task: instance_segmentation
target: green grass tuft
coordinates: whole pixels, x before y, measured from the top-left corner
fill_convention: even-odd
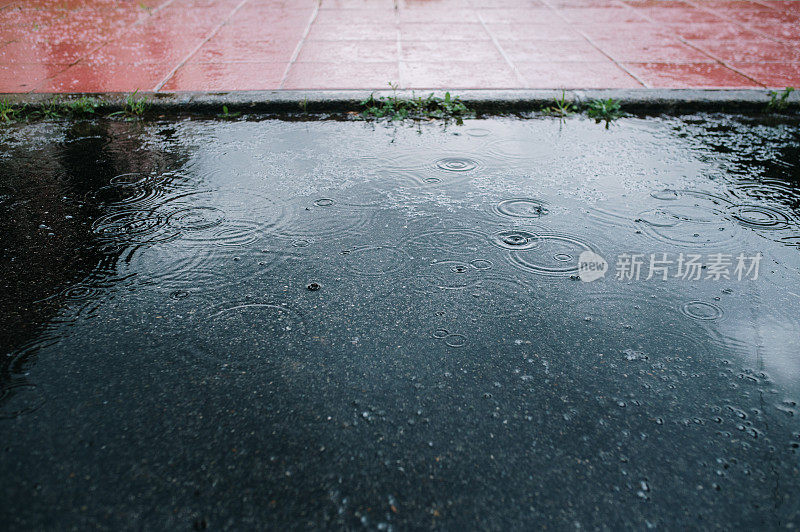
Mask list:
[[[587,116],[594,119],[596,123],[599,123],[604,120],[606,128],[608,128],[611,122],[623,116],[621,109],[621,105],[619,101],[610,98],[605,100],[600,99],[589,102],[586,108],[586,112]]]
[[[410,119],[414,120],[453,119],[461,123],[463,118],[472,114],[465,104],[457,97],[451,96],[450,92],[446,92],[444,97],[437,97],[432,93],[426,97],[419,97],[415,95],[410,98],[399,98],[396,93],[398,85],[390,83],[389,85],[393,90],[392,96],[375,98],[373,94],[368,98],[361,102],[363,109],[361,116],[366,119],[380,119],[385,118],[392,121]]]
[[[767,105],[766,112],[784,111],[788,106],[788,97],[796,90],[792,87],[786,87],[782,92],[772,91],[769,92],[770,100]]]

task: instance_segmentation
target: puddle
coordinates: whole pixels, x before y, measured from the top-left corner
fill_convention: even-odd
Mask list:
[[[19,528],[80,527],[89,522],[124,528],[186,528],[197,522],[242,529],[256,526],[402,529],[419,527],[519,529],[544,521],[556,528],[693,528],[711,526],[781,528],[800,524],[797,461],[800,455],[800,129],[798,122],[700,114],[681,118],[621,119],[608,130],[587,120],[467,120],[462,128],[366,126],[359,122],[207,121],[36,123],[0,127],[0,223],[2,272],[0,306],[0,412],[3,519]]]

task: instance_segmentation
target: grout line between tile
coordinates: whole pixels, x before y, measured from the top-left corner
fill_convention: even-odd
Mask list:
[[[617,66],[621,70],[627,74],[645,88],[652,88],[641,79],[629,70],[620,62],[607,53],[580,29],[575,29],[587,42],[601,53]],[[546,0],[541,0],[544,5],[568,24],[571,22],[565,18],[559,11]]]
[[[494,45],[512,71],[522,87],[526,87],[527,83],[514,63],[510,59],[505,51],[500,44],[498,40],[488,28],[488,27],[479,11],[475,13],[480,22],[484,30],[488,34]]]
[[[785,42],[778,38],[769,35],[759,30],[750,27],[746,24],[740,22],[734,19],[728,18],[716,13],[713,9],[703,6],[702,3],[698,3],[692,0],[683,0],[691,6],[719,17],[726,22],[733,24],[748,31],[755,33],[764,38],[781,44],[785,44]]]
[[[318,14],[321,0],[316,5],[302,36],[295,49],[288,63],[287,64],[279,84],[279,89],[283,89],[291,69],[295,63],[304,44],[314,22]]]
[[[233,17],[249,0],[242,0],[227,16],[224,20],[211,30],[207,36],[188,54],[154,87],[153,92],[157,92],[161,90],[164,85],[176,74],[179,69],[187,63],[189,59],[193,56]]]
[[[676,34],[675,37],[676,40],[693,49],[698,51],[703,54],[712,59],[722,66],[752,81],[758,85],[765,86],[762,83],[741,71],[733,67],[718,57],[694,44],[680,35]],[[647,19],[651,23],[656,25],[660,24],[645,13],[640,13],[640,15]],[[635,12],[636,10],[633,6],[629,6],[620,1],[619,3],[625,5]],[[707,11],[717,16],[715,12]],[[692,4],[687,0],[687,3]]]
[[[403,76],[403,71],[402,36],[400,27],[399,0],[394,0],[393,4],[394,6],[394,12],[396,27],[396,45],[398,76],[397,85],[402,89],[406,88],[405,87]]]
[[[67,71],[73,66],[79,63],[95,52],[114,41],[120,37],[115,37],[102,42],[88,51],[83,56],[69,64],[65,68],[42,80],[29,92],[33,93],[47,81],[54,78]],[[141,18],[131,25],[131,28],[139,26],[149,20],[154,15],[175,2],[175,0],[168,0],[147,13],[145,17]]]

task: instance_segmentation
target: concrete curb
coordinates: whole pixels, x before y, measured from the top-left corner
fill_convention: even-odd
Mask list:
[[[401,98],[431,94],[444,95],[444,90],[390,91],[340,90],[305,90],[301,91],[247,91],[213,92],[137,93],[139,97],[148,98],[150,112],[170,114],[188,113],[202,115],[218,115],[225,105],[230,113],[257,113],[274,114],[297,113],[345,113],[360,110],[362,101],[373,94],[377,97],[395,94]],[[579,104],[595,99],[612,98],[621,102],[623,110],[633,113],[679,113],[705,111],[712,112],[762,112],[770,100],[769,91],[765,89],[729,90],[719,89],[581,89],[563,91],[566,100]],[[552,105],[554,98],[561,98],[562,90],[457,90],[451,92],[478,113],[493,114],[531,112]],[[7,101],[35,109],[55,97],[63,99],[74,98],[78,94],[53,94],[26,93],[2,95]],[[89,94],[102,102],[100,111],[111,112],[123,109],[128,93]],[[800,108],[800,91],[795,91],[787,101],[789,110],[796,111]]]

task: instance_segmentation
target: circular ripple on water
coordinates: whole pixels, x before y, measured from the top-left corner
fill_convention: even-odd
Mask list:
[[[99,287],[83,284],[78,284],[64,290],[61,294],[70,301],[85,301],[93,299],[103,294],[103,290]]]
[[[135,173],[125,173],[112,177],[109,181],[109,185],[122,186],[140,185],[157,180],[152,174]]]
[[[485,137],[491,134],[490,130],[482,128],[469,128],[464,131],[465,134],[472,137]]]
[[[97,189],[86,194],[85,198],[88,203],[98,205],[134,208],[150,207],[158,204],[163,198],[163,190],[157,187],[151,187],[135,185],[118,185],[116,186],[105,186]]]
[[[460,334],[452,333],[443,338],[445,344],[449,347],[455,348],[462,347],[466,344],[466,336]]]
[[[306,336],[306,329],[303,316],[300,312],[287,306],[269,303],[250,303],[223,308],[213,314],[199,326],[195,334],[195,341],[198,348],[198,355],[212,362],[240,366],[262,366],[304,341]]]
[[[376,160],[376,171],[383,175],[393,176],[401,179],[410,180],[418,184],[425,185],[445,184],[457,182],[470,178],[485,166],[483,161],[470,154],[446,154],[440,153],[441,156],[427,159],[417,151],[407,151],[400,153],[393,153],[385,159]]]
[[[517,279],[502,277],[492,277],[490,278],[482,278],[472,285],[462,290],[447,291],[443,297],[447,302],[447,307],[463,318],[478,319],[486,319],[520,317],[531,314],[534,310],[534,302],[529,287],[523,282]]]
[[[269,271],[278,263],[277,256],[263,256],[252,249],[228,246],[215,246],[202,242],[178,240],[170,242],[147,246],[140,246],[130,251],[121,261],[124,271],[134,277],[140,284],[157,287],[166,291],[187,290],[210,290],[242,282],[264,272]]]
[[[211,228],[222,224],[225,219],[225,215],[223,211],[215,207],[210,207],[187,207],[176,211],[170,214],[167,220],[168,224],[179,231],[198,231]]]
[[[732,207],[730,211],[732,218],[741,225],[748,228],[763,230],[780,230],[787,229],[792,223],[790,216],[779,210],[765,205],[737,205]]]
[[[513,251],[509,255],[512,264],[525,270],[542,275],[559,276],[566,276],[578,273],[578,261],[580,254],[586,251],[595,251],[594,246],[576,237],[553,234],[537,235],[535,246],[530,249],[522,251]]]
[[[524,230],[507,230],[495,234],[491,238],[491,242],[505,249],[520,251],[534,248],[539,245],[539,236],[535,233]]]
[[[507,165],[509,160],[517,160],[534,159],[539,160],[553,156],[553,145],[542,142],[537,142],[533,139],[525,139],[501,138],[487,143],[484,149],[487,159],[503,164]]]
[[[374,277],[397,273],[407,266],[410,256],[404,251],[396,247],[379,245],[380,246],[363,246],[349,249],[347,253],[340,255],[345,260],[345,267],[350,271],[358,275]]]
[[[447,157],[438,160],[435,162],[435,166],[440,169],[453,172],[466,172],[474,170],[480,166],[478,162],[472,159],[465,157]]]
[[[634,221],[641,232],[651,238],[659,242],[684,247],[708,246],[723,247],[729,246],[736,242],[739,232],[736,225],[731,223],[720,208],[714,205],[673,203],[669,206],[656,208],[640,213]]]
[[[411,246],[433,251],[451,254],[469,254],[473,255],[482,249],[487,238],[485,234],[478,231],[466,229],[451,229],[425,232],[413,235],[409,238],[408,243]]]
[[[520,218],[539,218],[545,215],[549,212],[544,201],[532,198],[514,198],[502,201],[494,207],[494,211],[498,214],[505,216]]]
[[[166,240],[175,236],[174,232],[168,230],[165,218],[145,211],[136,211],[131,210],[110,213],[95,220],[92,226],[92,232],[101,239],[129,243],[148,243]]]
[[[702,320],[716,320],[722,317],[724,313],[722,309],[716,305],[700,301],[690,301],[681,306],[681,312],[685,315],[693,319]]]
[[[2,391],[0,394],[0,419],[13,419],[34,412],[43,406],[46,401],[44,397],[35,385],[24,381],[20,382],[4,383]]]
[[[311,241],[353,234],[370,224],[375,214],[374,210],[357,208],[349,205],[334,202],[322,205],[317,208],[307,208],[308,203],[304,201],[293,206],[290,210],[291,214],[285,217],[280,225],[276,230],[276,235],[293,240],[307,240]]]
[[[245,220],[229,220],[222,224],[215,225],[201,231],[188,232],[183,234],[183,240],[205,243],[211,245],[229,247],[237,247],[246,246],[258,241],[262,234],[262,226],[256,222]]]
[[[673,189],[663,189],[661,190],[652,192],[651,195],[653,198],[666,201],[677,200],[680,196],[679,192]]]
[[[202,232],[216,233],[217,237],[209,236],[209,239],[218,238],[227,234],[236,235],[242,231],[262,233],[275,228],[285,219],[286,214],[283,207],[278,206],[270,199],[258,193],[245,189],[222,189],[186,192],[169,198],[154,211],[177,226],[183,225],[181,232],[194,239],[203,240]],[[226,229],[228,225],[234,226]]]
[[[438,260],[431,263],[426,270],[421,276],[425,281],[420,288],[427,292],[430,288],[451,289],[462,289],[476,284],[482,276],[481,270],[469,263],[455,260]]]

